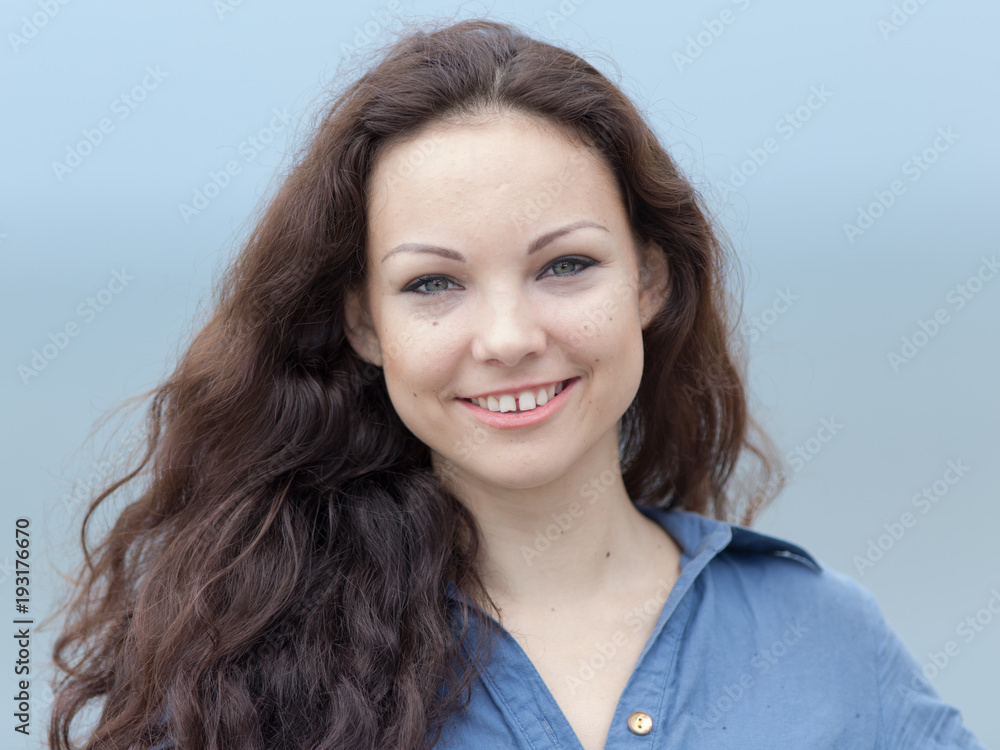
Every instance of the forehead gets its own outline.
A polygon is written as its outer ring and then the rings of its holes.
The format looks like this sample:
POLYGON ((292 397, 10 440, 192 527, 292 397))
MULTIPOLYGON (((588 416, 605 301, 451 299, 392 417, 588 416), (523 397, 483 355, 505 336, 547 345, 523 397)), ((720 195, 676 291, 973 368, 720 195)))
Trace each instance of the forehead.
MULTIPOLYGON (((507 113, 468 121, 435 121, 408 139, 386 146, 374 165, 369 184, 368 222, 369 238, 376 242, 403 229, 456 229, 456 223, 507 229, 535 229, 538 221, 557 219, 566 212, 598 214, 607 221, 610 213, 623 211, 614 176, 601 156, 556 125, 536 117, 519 113, 507 113)), ((573 217, 599 220, 595 215, 573 217)))

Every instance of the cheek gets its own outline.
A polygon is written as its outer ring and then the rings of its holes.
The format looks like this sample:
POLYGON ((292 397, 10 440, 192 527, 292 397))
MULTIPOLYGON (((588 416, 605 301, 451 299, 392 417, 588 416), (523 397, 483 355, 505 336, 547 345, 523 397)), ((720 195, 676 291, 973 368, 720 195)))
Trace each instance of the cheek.
POLYGON ((603 349, 610 347, 620 347, 633 337, 633 329, 640 330, 637 302, 633 289, 624 281, 604 287, 601 291, 564 308, 560 312, 560 329, 564 335, 564 340, 573 348, 586 349, 590 348, 603 349))
POLYGON ((388 308, 383 311, 382 324, 379 334, 380 343, 388 374, 391 361, 393 371, 405 375, 406 370, 411 369, 414 362, 418 363, 428 353, 423 350, 433 348, 433 332, 438 329, 405 308, 388 308))
POLYGON ((413 322, 386 332, 383 345, 384 367, 387 383, 395 384, 395 396, 415 401, 413 394, 430 389, 445 388, 450 381, 456 347, 456 338, 447 334, 443 324, 413 322))

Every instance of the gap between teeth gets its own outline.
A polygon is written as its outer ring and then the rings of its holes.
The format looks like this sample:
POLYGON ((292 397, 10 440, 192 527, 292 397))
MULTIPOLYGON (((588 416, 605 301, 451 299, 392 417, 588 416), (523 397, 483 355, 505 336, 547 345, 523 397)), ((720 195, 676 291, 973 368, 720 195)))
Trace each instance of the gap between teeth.
POLYGON ((544 405, 563 389, 563 382, 532 390, 526 390, 516 394, 505 394, 499 397, 490 396, 470 400, 482 407, 495 412, 526 411, 531 410, 538 406, 544 405))

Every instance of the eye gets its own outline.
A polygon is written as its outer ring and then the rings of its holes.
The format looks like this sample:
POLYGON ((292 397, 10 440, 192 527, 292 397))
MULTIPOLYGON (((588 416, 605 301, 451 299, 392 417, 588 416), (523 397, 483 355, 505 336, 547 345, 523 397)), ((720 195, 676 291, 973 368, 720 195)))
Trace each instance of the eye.
POLYGON ((565 258, 559 258, 547 267, 554 269, 561 267, 571 267, 573 264, 582 267, 570 273, 553 274, 557 276, 574 276, 580 273, 584 269, 597 263, 597 261, 586 258, 574 258, 569 257, 565 258))
POLYGON ((429 292, 427 291, 422 291, 418 288, 428 284, 435 283, 440 283, 445 284, 452 283, 450 279, 442 276, 426 276, 417 279, 411 284, 404 288, 402 292, 410 292, 423 295, 431 295, 436 294, 440 291, 447 291, 444 289, 429 292))
MULTIPOLYGON (((599 262, 589 258, 563 257, 553 261, 546 269, 570 268, 574 266, 581 267, 571 272, 550 274, 551 276, 563 278, 577 275, 587 268, 599 262)), ((419 288, 436 282, 446 285, 454 282, 447 277, 438 275, 430 275, 418 278, 405 287, 401 291, 427 296, 433 296, 448 290, 447 288, 430 291, 421 291, 419 288)))

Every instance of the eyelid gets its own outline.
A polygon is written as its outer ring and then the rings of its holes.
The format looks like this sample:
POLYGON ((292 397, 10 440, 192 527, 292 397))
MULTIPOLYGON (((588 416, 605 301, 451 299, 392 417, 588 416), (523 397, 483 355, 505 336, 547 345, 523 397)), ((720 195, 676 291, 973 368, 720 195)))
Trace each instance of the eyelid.
MULTIPOLYGON (((584 256, 567 255, 559 257, 553 260, 544 267, 543 271, 547 270, 562 261, 572 261, 581 267, 572 273, 555 275, 543 274, 542 275, 557 278, 575 277, 591 266, 598 265, 600 261, 584 256)), ((437 296, 451 290, 448 289, 436 292, 421 292, 416 289, 431 280, 443 279, 452 283, 457 283, 448 276, 440 274, 428 274, 415 279, 399 291, 406 293, 410 293, 428 297, 437 296)))

